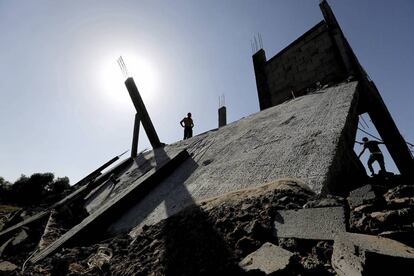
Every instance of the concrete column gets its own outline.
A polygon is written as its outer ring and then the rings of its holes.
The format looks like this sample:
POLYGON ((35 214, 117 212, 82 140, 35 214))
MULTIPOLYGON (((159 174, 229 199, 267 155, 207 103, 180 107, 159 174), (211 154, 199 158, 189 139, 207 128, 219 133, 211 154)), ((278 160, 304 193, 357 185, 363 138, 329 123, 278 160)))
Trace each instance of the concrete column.
POLYGON ((335 16, 331 8, 326 0, 321 0, 319 5, 325 21, 328 26, 330 35, 335 45, 347 75, 355 75, 359 73, 358 66, 355 62, 356 60, 350 46, 344 36, 335 16))
POLYGON ((226 115, 226 108, 227 107, 223 106, 218 109, 218 127, 221 127, 226 125, 227 124, 226 115))
POLYGON ((257 88, 260 108, 260 110, 263 110, 272 106, 271 101, 271 97, 267 81, 267 76, 265 71, 266 61, 266 55, 264 50, 260 49, 258 52, 253 55, 253 62, 255 74, 257 88))
POLYGON ((148 113, 137 88, 133 78, 129 77, 125 82, 125 84, 129 93, 138 115, 142 123, 144 129, 153 148, 161 147, 161 143, 156 132, 148 113))
POLYGON ((133 158, 137 156, 138 145, 139 133, 140 123, 140 119, 138 113, 136 113, 135 117, 134 126, 132 143, 131 152, 131 157, 133 157, 133 158))

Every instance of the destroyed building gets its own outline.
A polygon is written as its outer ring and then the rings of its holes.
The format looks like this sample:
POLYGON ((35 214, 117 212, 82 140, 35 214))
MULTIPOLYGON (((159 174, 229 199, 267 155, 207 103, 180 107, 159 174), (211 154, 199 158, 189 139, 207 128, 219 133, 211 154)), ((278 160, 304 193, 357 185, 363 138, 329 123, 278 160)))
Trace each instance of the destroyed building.
POLYGON ((62 272, 102 274, 105 269, 114 274, 188 275, 230 272, 240 274, 253 270, 269 274, 282 271, 293 274, 346 275, 371 275, 388 268, 383 265, 374 266, 373 262, 384 260, 390 264, 408 268, 414 264, 414 250, 401 242, 414 246, 413 240, 407 237, 414 229, 413 157, 385 105, 378 90, 357 59, 327 2, 320 1, 323 20, 269 60, 263 49, 258 49, 253 58, 260 112, 251 115, 189 139, 164 146, 159 139, 132 78, 128 78, 125 83, 137 111, 135 122, 131 156, 101 175, 102 170, 119 158, 115 158, 77 183, 74 192, 56 204, 3 230, 0 237, 5 250, 27 226, 36 225, 41 228, 39 242, 26 256, 24 265, 34 274, 61 266, 53 262, 65 254, 69 256, 62 272), (367 177, 364 167, 353 150, 359 115, 367 112, 401 173, 399 180, 381 180, 382 186, 367 177), (93 263, 90 259, 102 257, 97 270, 88 270, 76 262, 68 249, 80 247, 84 249, 83 265, 93 263), (114 237, 127 234, 130 239, 123 250, 102 246, 93 254, 85 248, 92 245, 120 244, 114 237), (141 123, 154 149, 137 154, 138 136, 141 123), (78 218, 61 226, 62 216, 78 218), (401 225, 390 218, 401 217, 405 221, 401 225), (187 247, 193 242, 200 247, 191 251, 187 247), (356 256, 350 248, 358 248, 363 254, 356 256), (136 255, 129 256, 127 250, 135 250, 136 255), (387 223, 387 227, 382 232, 380 226, 387 223), (103 263, 109 263, 111 267, 103 268, 103 263), (217 262, 214 267, 207 258, 217 262), (310 253, 298 261, 298 256, 310 253), (130 260, 122 263, 123 256, 130 260))

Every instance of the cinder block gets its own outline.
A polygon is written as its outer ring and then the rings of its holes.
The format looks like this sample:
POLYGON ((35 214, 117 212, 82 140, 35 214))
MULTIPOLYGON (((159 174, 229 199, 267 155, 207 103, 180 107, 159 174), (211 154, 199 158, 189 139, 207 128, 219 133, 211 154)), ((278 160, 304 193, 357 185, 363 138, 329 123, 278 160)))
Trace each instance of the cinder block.
POLYGON ((274 230, 275 236, 279 238, 295 238, 321 240, 333 240, 337 234, 346 231, 346 226, 345 213, 343 207, 327 207, 325 208, 314 208, 294 210, 286 210, 278 212, 275 217, 274 230))
POLYGON ((340 276, 357 275, 412 275, 412 270, 414 266, 414 249, 396 241, 381 237, 376 236, 352 233, 342 233, 335 238, 332 259, 332 265, 336 271, 340 276))

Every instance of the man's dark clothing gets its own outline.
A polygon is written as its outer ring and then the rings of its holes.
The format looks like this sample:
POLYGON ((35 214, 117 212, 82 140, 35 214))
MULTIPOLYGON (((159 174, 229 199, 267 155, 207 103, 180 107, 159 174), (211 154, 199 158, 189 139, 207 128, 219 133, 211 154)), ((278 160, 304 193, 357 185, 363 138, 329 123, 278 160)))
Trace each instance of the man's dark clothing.
POLYGON ((192 127, 188 126, 187 126, 185 127, 184 128, 184 140, 192 137, 193 135, 192 127))
POLYGON ((193 120, 192 121, 191 117, 184 117, 180 122, 181 126, 185 127, 184 128, 184 140, 192 137, 193 136, 193 132, 192 129, 194 125, 193 120))
POLYGON ((382 153, 378 145, 382 143, 375 141, 369 141, 364 143, 364 148, 367 148, 370 152, 371 153, 367 163, 368 167, 372 174, 374 174, 374 171, 372 166, 373 162, 377 161, 379 164, 382 171, 384 172, 386 171, 385 168, 384 158, 382 153))
POLYGON ((372 153, 381 153, 381 151, 379 147, 378 146, 380 143, 376 141, 369 141, 365 143, 364 144, 364 148, 368 148, 368 150, 372 153))

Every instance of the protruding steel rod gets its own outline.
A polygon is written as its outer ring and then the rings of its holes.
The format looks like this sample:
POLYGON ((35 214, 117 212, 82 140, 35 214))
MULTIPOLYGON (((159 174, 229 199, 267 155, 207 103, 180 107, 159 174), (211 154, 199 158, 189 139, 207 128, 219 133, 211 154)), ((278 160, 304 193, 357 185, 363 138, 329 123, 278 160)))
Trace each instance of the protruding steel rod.
POLYGON ((138 113, 136 113, 135 117, 134 126, 132 143, 131 152, 131 157, 133 157, 133 158, 137 156, 138 144, 139 135, 140 123, 140 119, 138 113))
POLYGON ((140 95, 137 87, 132 77, 129 77, 125 82, 125 84, 129 93, 143 127, 153 148, 158 148, 162 145, 160 141, 147 111, 142 99, 140 95))

